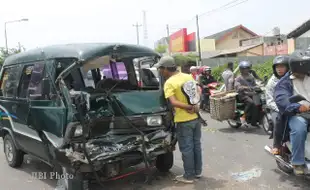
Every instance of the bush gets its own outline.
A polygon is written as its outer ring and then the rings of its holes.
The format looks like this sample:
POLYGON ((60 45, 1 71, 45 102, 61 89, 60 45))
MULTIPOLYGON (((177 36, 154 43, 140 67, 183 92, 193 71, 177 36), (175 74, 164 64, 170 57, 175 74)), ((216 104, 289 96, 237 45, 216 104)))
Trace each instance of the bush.
MULTIPOLYGON (((260 64, 254 64, 253 67, 253 71, 254 69, 261 79, 263 79, 265 75, 266 76, 269 78, 271 77, 273 73, 272 66, 272 61, 267 61, 267 62, 260 64)), ((215 79, 221 82, 223 82, 223 80, 221 76, 224 70, 226 69, 227 65, 227 64, 217 67, 212 69, 213 77, 214 75, 215 79)), ((235 61, 234 65, 234 69, 236 69, 238 65, 237 64, 235 61)), ((239 70, 236 74, 237 75, 239 74, 239 70)))

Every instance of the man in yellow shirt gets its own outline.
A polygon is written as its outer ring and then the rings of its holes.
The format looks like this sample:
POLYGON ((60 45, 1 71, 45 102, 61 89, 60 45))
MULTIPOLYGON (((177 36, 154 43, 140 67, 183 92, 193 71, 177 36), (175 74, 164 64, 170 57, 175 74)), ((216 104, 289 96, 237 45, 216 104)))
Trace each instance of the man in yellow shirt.
POLYGON ((202 174, 202 160, 201 137, 201 122, 198 117, 199 107, 198 105, 193 105, 189 103, 198 96, 200 100, 200 93, 196 82, 191 75, 187 74, 177 71, 177 66, 173 57, 167 56, 166 57, 162 57, 160 61, 155 65, 159 70, 161 74, 166 80, 164 86, 164 90, 165 98, 167 98, 173 107, 175 112, 174 115, 174 121, 176 125, 177 137, 180 151, 182 154, 183 165, 185 173, 181 176, 177 176, 175 180, 186 183, 193 183, 195 178, 200 178, 202 174), (189 87, 185 88, 184 85, 193 81, 189 87), (186 89, 186 94, 189 94, 190 97, 186 96, 184 89, 186 89), (192 100, 187 99, 189 98, 192 100))

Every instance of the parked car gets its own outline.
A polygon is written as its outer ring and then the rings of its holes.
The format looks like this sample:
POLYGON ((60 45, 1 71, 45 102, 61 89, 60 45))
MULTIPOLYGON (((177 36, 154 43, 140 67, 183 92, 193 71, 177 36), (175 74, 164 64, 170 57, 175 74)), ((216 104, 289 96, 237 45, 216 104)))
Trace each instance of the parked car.
POLYGON ((147 169, 153 162, 159 171, 166 172, 173 166, 173 152, 176 142, 176 138, 172 114, 164 98, 161 87, 140 89, 136 77, 135 70, 132 60, 137 57, 144 56, 158 57, 159 55, 151 49, 134 45, 110 44, 72 44, 68 45, 59 45, 27 51, 8 57, 4 63, 0 73, 0 108, 1 112, 0 125, 0 135, 3 139, 5 157, 10 166, 16 168, 22 166, 24 154, 29 154, 34 156, 53 167, 64 176, 72 176, 69 178, 65 177, 64 186, 66 190, 81 190, 88 189, 88 179, 107 180, 119 175, 128 167, 144 162, 147 169))

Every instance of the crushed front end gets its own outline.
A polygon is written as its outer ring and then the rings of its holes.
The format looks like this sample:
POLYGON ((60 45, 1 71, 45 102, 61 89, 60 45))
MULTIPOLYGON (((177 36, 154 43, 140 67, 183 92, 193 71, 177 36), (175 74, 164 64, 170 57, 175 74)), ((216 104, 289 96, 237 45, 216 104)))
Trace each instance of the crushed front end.
MULTIPOLYGON (((115 176, 121 173, 124 169, 144 162, 153 163, 159 155, 165 154, 173 151, 176 143, 176 139, 172 119, 172 115, 164 105, 160 98, 159 91, 150 91, 142 93, 134 91, 117 93, 108 97, 102 94, 89 94, 82 96, 86 99, 84 109, 76 114, 78 115, 82 112, 86 113, 85 121, 81 122, 82 118, 78 118, 78 122, 71 123, 71 127, 67 127, 66 133, 72 135, 67 137, 67 145, 63 147, 60 151, 68 160, 75 170, 82 172, 100 171, 102 177, 107 178, 115 176)), ((79 105, 78 101, 73 104, 79 105)), ((76 100, 76 96, 72 98, 76 100)))

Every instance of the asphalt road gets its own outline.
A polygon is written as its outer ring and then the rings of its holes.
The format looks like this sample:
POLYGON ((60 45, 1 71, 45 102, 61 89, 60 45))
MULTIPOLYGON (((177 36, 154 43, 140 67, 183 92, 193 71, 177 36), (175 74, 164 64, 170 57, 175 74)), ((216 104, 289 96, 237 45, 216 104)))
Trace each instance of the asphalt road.
MULTIPOLYGON (((310 180, 287 175, 277 169, 275 161, 264 151, 264 145, 272 143, 262 129, 231 129, 226 122, 221 123, 210 119, 208 115, 204 116, 208 120, 209 126, 203 129, 204 177, 193 184, 186 185, 173 182, 174 175, 182 174, 182 161, 178 149, 175 153, 175 165, 169 174, 158 174, 154 169, 154 175, 156 176, 151 185, 143 183, 145 175, 145 173, 140 173, 118 181, 105 183, 105 190, 111 189, 124 190, 142 190, 146 189, 151 190, 204 190, 208 189, 239 190, 258 190, 279 189, 296 190, 309 189, 310 184, 310 180)), ((7 164, 3 153, 0 153, 0 178, 1 190, 54 190, 56 186, 57 181, 48 179, 42 180, 36 179, 32 177, 33 172, 51 172, 50 168, 44 164, 31 158, 27 158, 21 168, 17 169, 10 168, 7 164)), ((92 185, 91 190, 103 189, 96 185, 92 185)), ((1 146, 1 152, 3 152, 3 147, 1 146)))

